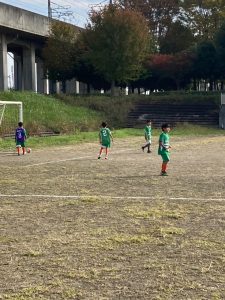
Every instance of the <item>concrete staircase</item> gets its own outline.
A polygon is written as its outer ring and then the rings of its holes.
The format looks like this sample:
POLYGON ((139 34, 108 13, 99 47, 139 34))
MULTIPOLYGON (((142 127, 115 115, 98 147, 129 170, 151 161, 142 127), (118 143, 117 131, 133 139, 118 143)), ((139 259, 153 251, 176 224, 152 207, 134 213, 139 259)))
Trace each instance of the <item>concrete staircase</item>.
POLYGON ((198 125, 213 126, 218 126, 219 122, 219 108, 214 104, 175 104, 164 103, 166 104, 158 103, 148 103, 140 102, 135 105, 134 109, 130 112, 128 116, 127 127, 134 127, 136 128, 143 127, 143 123, 148 119, 152 120, 152 126, 156 128, 160 128, 162 123, 170 123, 173 127, 180 123, 189 123, 198 125))

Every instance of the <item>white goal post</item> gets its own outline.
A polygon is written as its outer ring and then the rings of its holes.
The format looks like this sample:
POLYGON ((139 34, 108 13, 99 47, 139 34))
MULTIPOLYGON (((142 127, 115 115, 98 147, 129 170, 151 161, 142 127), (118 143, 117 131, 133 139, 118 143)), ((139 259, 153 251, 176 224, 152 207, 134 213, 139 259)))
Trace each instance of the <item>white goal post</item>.
POLYGON ((18 106, 18 122, 23 122, 23 103, 19 101, 0 101, 0 109, 1 107, 0 116, 0 126, 1 126, 3 119, 4 114, 6 106, 9 105, 14 105, 18 106))

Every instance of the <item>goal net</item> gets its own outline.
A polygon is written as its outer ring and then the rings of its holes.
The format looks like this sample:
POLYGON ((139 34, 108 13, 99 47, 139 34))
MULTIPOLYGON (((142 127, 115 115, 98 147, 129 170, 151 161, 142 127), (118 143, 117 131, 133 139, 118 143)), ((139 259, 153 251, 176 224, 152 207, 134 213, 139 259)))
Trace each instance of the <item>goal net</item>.
POLYGON ((20 121, 22 122, 23 120, 23 107, 22 102, 12 101, 0 101, 0 136, 2 137, 6 137, 14 135, 15 129, 20 121))

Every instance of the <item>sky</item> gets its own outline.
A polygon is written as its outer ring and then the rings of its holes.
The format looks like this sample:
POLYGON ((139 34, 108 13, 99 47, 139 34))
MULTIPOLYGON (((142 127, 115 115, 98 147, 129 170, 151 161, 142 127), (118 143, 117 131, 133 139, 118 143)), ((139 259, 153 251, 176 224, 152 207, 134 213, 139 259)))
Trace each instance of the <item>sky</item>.
MULTIPOLYGON (((97 8, 99 4, 106 4, 110 1, 106 0, 51 0, 51 7, 53 8, 53 12, 59 6, 64 6, 68 8, 67 12, 71 12, 73 14, 70 16, 63 20, 69 22, 81 27, 84 27, 87 22, 88 16, 88 12, 92 7, 97 8)), ((44 15, 48 15, 48 0, 2 0, 1 2, 34 12, 40 14, 44 15)))

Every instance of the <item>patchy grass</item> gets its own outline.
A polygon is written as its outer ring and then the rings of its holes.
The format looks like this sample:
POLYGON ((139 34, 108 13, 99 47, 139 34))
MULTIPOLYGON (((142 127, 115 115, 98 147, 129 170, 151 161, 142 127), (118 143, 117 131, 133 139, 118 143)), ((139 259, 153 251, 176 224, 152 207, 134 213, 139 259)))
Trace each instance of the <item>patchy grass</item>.
POLYGON ((47 148, 43 151, 38 149, 29 156, 23 157, 0 155, 1 171, 0 177, 1 189, 0 226, 1 230, 0 239, 0 299, 22 300, 51 299, 55 300, 98 299, 146 299, 178 300, 182 299, 199 300, 223 300, 225 293, 225 227, 224 174, 225 164, 223 151, 225 144, 225 136, 207 136, 200 137, 186 136, 181 138, 177 136, 172 136, 173 149, 167 177, 159 176, 161 160, 157 153, 157 137, 153 136, 152 155, 142 152, 139 147, 143 139, 138 136, 131 138, 117 140, 107 161, 95 158, 96 144, 78 144, 68 147, 47 148), (73 158, 84 157, 77 161, 73 158), (202 152, 205 158, 202 162, 202 152))
POLYGON ((183 217, 184 213, 182 215, 182 211, 178 210, 177 211, 169 210, 164 206, 160 207, 153 208, 149 210, 145 210, 147 209, 143 207, 140 208, 135 206, 136 207, 131 207, 125 208, 125 210, 129 215, 134 217, 148 219, 163 218, 174 219, 178 219, 183 217))
POLYGON ((160 228, 160 233, 161 233, 163 237, 165 237, 169 235, 181 235, 185 233, 185 230, 181 228, 171 227, 168 227, 164 228, 160 228))
MULTIPOLYGON (((29 147, 36 149, 45 147, 58 146, 75 145, 79 143, 95 142, 98 143, 98 131, 91 132, 78 132, 73 135, 65 135, 45 137, 38 137, 32 136, 28 138, 26 143, 28 148, 29 147)), ((224 136, 225 134, 224 130, 216 128, 211 127, 195 126, 197 125, 184 124, 183 126, 179 126, 173 129, 170 133, 171 137, 181 136, 181 137, 185 136, 196 137, 207 136, 211 137, 220 136, 224 136)), ((124 139, 130 137, 130 138, 137 137, 143 137, 143 130, 141 129, 123 128, 125 129, 118 129, 112 131, 115 141, 118 139, 124 139)), ((15 143, 13 139, 6 138, 2 140, 0 137, 0 150, 10 150, 15 149, 15 143)), ((153 136, 158 137, 161 132, 159 129, 153 129, 153 136)))

